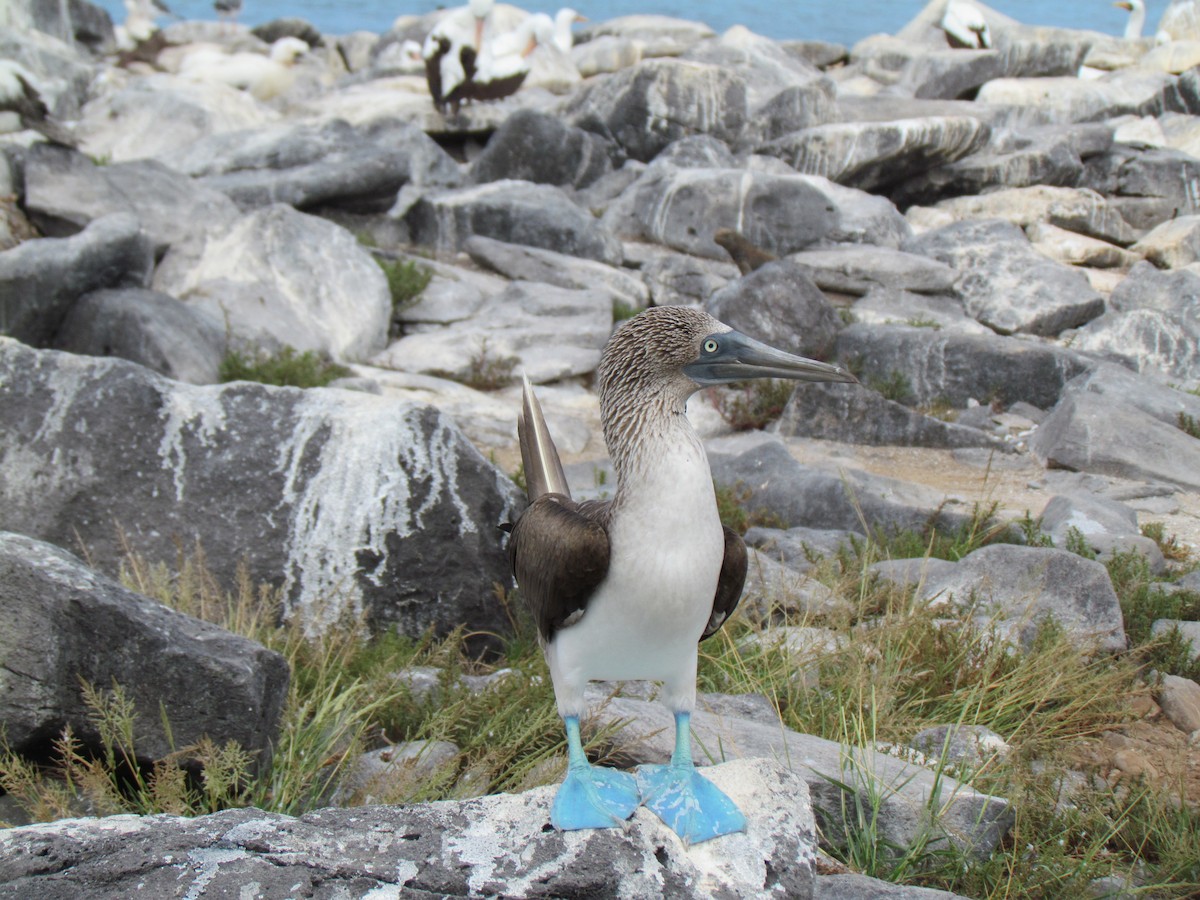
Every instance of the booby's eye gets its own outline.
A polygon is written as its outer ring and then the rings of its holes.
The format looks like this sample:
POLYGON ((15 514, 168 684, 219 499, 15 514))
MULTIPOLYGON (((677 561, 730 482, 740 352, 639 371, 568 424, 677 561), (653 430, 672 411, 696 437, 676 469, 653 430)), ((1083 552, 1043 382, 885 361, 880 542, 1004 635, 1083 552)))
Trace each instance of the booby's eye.
POLYGON ((712 338, 704 340, 703 347, 703 351, 707 353, 715 353, 718 349, 718 342, 712 338))

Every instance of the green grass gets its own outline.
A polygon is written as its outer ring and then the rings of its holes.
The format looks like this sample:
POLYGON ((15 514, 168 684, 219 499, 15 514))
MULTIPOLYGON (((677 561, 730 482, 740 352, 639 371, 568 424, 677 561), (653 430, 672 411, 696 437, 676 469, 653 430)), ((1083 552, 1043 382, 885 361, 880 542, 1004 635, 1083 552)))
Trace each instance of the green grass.
POLYGON ((1194 438, 1200 438, 1200 422, 1195 417, 1183 412, 1179 412, 1177 419, 1178 427, 1190 436, 1194 438))
POLYGON ((274 353, 229 350, 219 366, 219 377, 222 382, 249 381, 272 385, 306 388, 326 386, 333 381, 353 374, 349 368, 334 362, 313 350, 300 352, 289 345, 274 353))
POLYGON ((393 259, 377 254, 372 255, 386 277, 392 300, 393 309, 389 330, 389 337, 398 337, 402 332, 402 324, 400 320, 405 310, 412 306, 427 287, 433 276, 433 270, 412 260, 401 260, 393 259))
MULTIPOLYGON (((1155 618, 1200 616, 1200 595, 1164 591, 1140 555, 1119 552, 1106 561, 1134 648, 1129 653, 1107 657, 1081 651, 1055 622, 1045 622, 1029 648, 1019 653, 995 627, 866 575, 873 561, 916 555, 956 559, 999 539, 1045 546, 1049 540, 1033 517, 1002 523, 993 504, 979 503, 965 525, 943 533, 934 526, 849 543, 817 564, 815 575, 847 602, 818 617, 774 611, 768 624, 743 613, 701 648, 697 686, 704 691, 765 694, 786 727, 846 744, 846 778, 869 775, 869 763, 858 749, 884 742, 907 744, 923 727, 951 723, 987 726, 1008 741, 1010 753, 972 772, 934 759, 935 770, 1012 801, 1015 823, 994 853, 969 856, 943 841, 933 799, 928 834, 906 850, 889 845, 878 824, 884 789, 869 779, 838 808, 820 811, 826 852, 873 876, 983 898, 1071 898, 1087 896, 1094 879, 1136 872, 1147 897, 1187 897, 1200 889, 1200 814, 1179 799, 1178 784, 1129 781, 1064 795, 1063 778, 1087 765, 1084 750, 1106 732, 1137 721, 1134 703, 1150 694, 1146 670, 1188 672, 1171 640, 1149 634, 1155 618), (817 625, 833 630, 840 639, 799 659, 777 643, 747 641, 769 624, 817 625), (815 682, 794 677, 799 667, 816 674, 815 682)), ((461 752, 426 778, 398 779, 383 801, 399 803, 516 790, 560 780, 566 753, 550 681, 529 619, 503 590, 495 595, 513 623, 498 654, 486 660, 471 655, 464 632, 415 640, 392 633, 370 637, 356 618, 335 622, 317 639, 294 623, 279 623, 279 596, 243 577, 228 593, 215 584, 199 551, 167 568, 128 557, 122 579, 132 588, 176 608, 260 641, 288 658, 293 677, 271 769, 259 773, 236 745, 185 747, 150 771, 133 765, 132 720, 157 711, 132 710, 119 687, 89 695, 95 721, 107 736, 101 747, 85 747, 66 733, 50 766, 36 766, 10 752, 0 752, 0 784, 35 820, 90 813, 167 811, 191 815, 242 804, 296 815, 323 804, 348 763, 364 750, 400 740, 452 740, 461 752), (436 697, 417 696, 396 673, 420 664, 442 672, 436 697), (458 675, 492 673, 502 667, 513 673, 480 694, 467 690, 458 675)), ((724 514, 747 528, 746 491, 718 491, 724 514)), ((612 735, 593 735, 588 752, 604 760, 612 735)), ((1193 564, 1182 558, 1168 578, 1193 564)))

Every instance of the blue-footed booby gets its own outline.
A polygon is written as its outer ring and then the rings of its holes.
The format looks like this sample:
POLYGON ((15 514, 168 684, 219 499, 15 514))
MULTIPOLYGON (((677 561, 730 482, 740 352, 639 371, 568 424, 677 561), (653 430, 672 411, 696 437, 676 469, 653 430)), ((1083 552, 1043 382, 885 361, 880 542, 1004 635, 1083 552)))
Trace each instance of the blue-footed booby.
POLYGON ((743 539, 720 523, 710 470, 701 441, 685 415, 686 399, 703 387, 759 377, 848 382, 857 380, 842 368, 785 353, 747 337, 698 309, 662 306, 646 310, 617 329, 605 347, 597 374, 603 433, 618 479, 612 501, 572 501, 562 466, 533 391, 526 382, 518 430, 530 504, 512 527, 508 553, 521 594, 536 620, 568 741, 568 772, 552 806, 551 823, 563 830, 619 825, 643 803, 660 817, 690 844, 744 829, 745 819, 732 801, 694 769, 691 752, 690 716, 695 704, 698 643, 720 629, 739 601, 748 565, 743 539), (669 764, 639 767, 638 776, 589 764, 582 747, 579 724, 588 680, 650 679, 663 682, 662 701, 674 712, 676 745, 669 764))

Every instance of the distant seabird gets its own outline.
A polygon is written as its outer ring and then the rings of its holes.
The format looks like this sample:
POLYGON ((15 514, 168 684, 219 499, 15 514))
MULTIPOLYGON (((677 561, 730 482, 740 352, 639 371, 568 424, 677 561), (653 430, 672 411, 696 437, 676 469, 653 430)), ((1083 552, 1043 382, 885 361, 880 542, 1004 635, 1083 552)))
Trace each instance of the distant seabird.
POLYGON ((495 0, 470 0, 468 6, 454 9, 442 16, 428 35, 422 47, 428 85, 435 108, 444 113, 448 106, 456 111, 464 83, 475 75, 476 59, 491 36, 491 21, 495 0))
POLYGON ((569 53, 573 47, 574 41, 571 27, 574 23, 587 21, 586 17, 571 8, 565 7, 559 10, 554 18, 554 25, 553 44, 564 53, 569 53))
POLYGON ((3 59, 0 63, 0 111, 12 112, 18 116, 22 128, 37 131, 53 143, 75 148, 77 140, 67 127, 53 117, 35 85, 37 80, 28 70, 13 60, 3 59))
POLYGON ((298 59, 310 50, 309 45, 299 38, 284 36, 270 46, 269 55, 246 51, 229 54, 214 45, 199 48, 185 57, 180 65, 179 74, 190 80, 220 83, 245 91, 260 100, 268 100, 285 92, 295 79, 294 67, 298 59))
POLYGON ((132 51, 140 44, 150 39, 158 30, 157 19, 164 15, 179 18, 162 0, 124 0, 126 18, 123 24, 116 27, 114 31, 118 48, 124 51, 132 51))
POLYGON ((1121 0, 1112 5, 1126 10, 1130 13, 1123 35, 1126 39, 1135 39, 1141 37, 1145 22, 1146 12, 1143 0, 1121 0))
POLYGON ((951 0, 947 5, 940 24, 951 46, 956 48, 977 49, 989 49, 993 46, 988 24, 981 11, 971 3, 964 0, 951 0))
POLYGON ((536 620, 568 738, 569 770, 552 806, 551 821, 564 830, 618 825, 643 802, 690 844, 745 828, 744 816, 725 795, 693 768, 689 719, 695 703, 698 642, 715 633, 737 607, 748 567, 743 539, 720 523, 709 465, 700 439, 684 414, 687 397, 704 387, 759 377, 855 383, 844 369, 781 352, 735 331, 702 311, 685 307, 655 307, 626 322, 608 341, 597 373, 603 432, 617 475, 613 500, 574 502, 535 395, 527 382, 518 428, 530 504, 512 528, 508 552, 521 595, 536 620), (675 748, 669 765, 639 767, 638 776, 588 764, 579 733, 588 680, 649 679, 663 681, 662 701, 673 711, 676 725, 675 748))
POLYGON ((513 30, 498 36, 486 44, 475 61, 474 69, 456 94, 457 99, 479 101, 497 100, 511 95, 520 88, 531 69, 530 56, 538 46, 552 42, 554 35, 554 23, 547 14, 539 13, 531 15, 513 30))
POLYGON ((218 18, 224 21, 235 22, 242 9, 243 4, 242 0, 214 0, 213 6, 218 15, 218 18))

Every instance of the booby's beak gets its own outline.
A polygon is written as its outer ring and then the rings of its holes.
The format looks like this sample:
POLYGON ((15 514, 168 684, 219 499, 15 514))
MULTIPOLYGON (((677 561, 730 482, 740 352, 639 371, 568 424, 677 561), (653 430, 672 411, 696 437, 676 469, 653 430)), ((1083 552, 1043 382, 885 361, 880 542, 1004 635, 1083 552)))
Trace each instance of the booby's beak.
POLYGON ((844 368, 798 356, 776 349, 736 331, 711 334, 702 341, 699 359, 683 367, 684 374, 703 387, 755 378, 776 378, 803 381, 820 381, 858 383, 857 379, 844 368))
POLYGON ((482 46, 483 34, 485 26, 485 21, 483 17, 476 17, 475 21, 474 40, 474 46, 477 52, 482 51, 482 46))
POLYGON ((1119 2, 1112 3, 1114 7, 1121 8, 1127 11, 1132 11, 1132 4, 1126 0, 1119 0, 1119 2))

